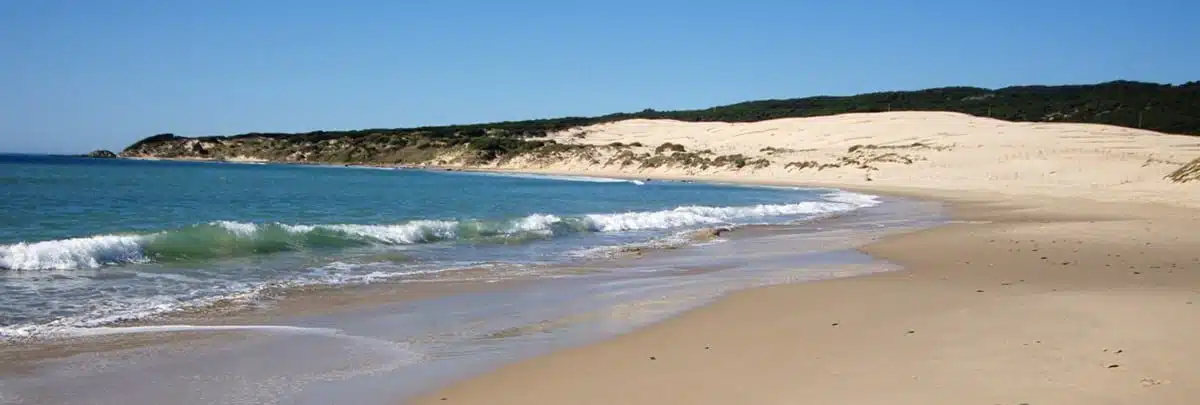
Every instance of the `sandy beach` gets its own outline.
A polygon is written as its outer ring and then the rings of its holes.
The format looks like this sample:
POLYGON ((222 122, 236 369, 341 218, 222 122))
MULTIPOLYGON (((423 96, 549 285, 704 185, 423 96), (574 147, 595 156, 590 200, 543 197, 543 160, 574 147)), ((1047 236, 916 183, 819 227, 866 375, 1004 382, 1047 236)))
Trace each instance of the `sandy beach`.
MULTIPOLYGON (((369 286, 269 289, 262 300, 232 301, 122 324, 0 349, 0 403, 426 403, 533 404, 546 403, 773 403, 1190 404, 1200 397, 1197 380, 1200 297, 1200 181, 1187 181, 1200 173, 1198 138, 1099 125, 1015 123, 943 112, 897 112, 736 123, 631 120, 577 128, 549 135, 559 145, 481 166, 453 160, 454 148, 419 168, 513 173, 388 172, 360 190, 402 190, 400 177, 427 178, 429 183, 545 179, 617 185, 592 194, 638 199, 672 188, 703 190, 700 199, 712 194, 807 193, 837 210, 791 222, 704 228, 673 242, 616 245, 612 255, 525 267, 458 267, 369 286), (656 179, 756 185, 679 184, 656 179), (152 381, 129 389, 111 390, 130 381, 152 381), (836 187, 854 192, 795 188, 836 187)), ((575 245, 546 245, 556 255, 575 245)), ((371 254, 371 262, 404 257, 371 254)), ((272 171, 309 170, 271 165, 272 171)), ((249 168, 214 165, 220 171, 249 168)))
POLYGON ((1200 405, 1200 68, 1200 0, 1121 2, 774 2, 756 3, 408 1, 325 4, 234 2, 218 8, 199 2, 9 1, 0 6, 0 90, 0 223, 0 405, 1200 405))
POLYGON ((581 159, 513 162, 493 169, 550 173, 694 179, 833 186, 949 202, 953 223, 933 229, 886 238, 861 250, 901 266, 905 270, 859 277, 767 287, 734 293, 713 304, 615 339, 514 364, 427 395, 416 403, 540 404, 770 403, 1191 404, 1200 399, 1200 373, 1191 366, 1200 360, 1200 325, 1200 214, 1200 182, 1178 183, 1164 177, 1200 155, 1198 138, 1099 125, 1011 123, 950 113, 907 112, 847 115, 738 124, 632 120, 561 133, 560 141, 597 144, 638 142, 648 148, 670 141, 690 150, 712 149, 780 162, 816 162, 811 166, 738 171, 598 166, 581 159))

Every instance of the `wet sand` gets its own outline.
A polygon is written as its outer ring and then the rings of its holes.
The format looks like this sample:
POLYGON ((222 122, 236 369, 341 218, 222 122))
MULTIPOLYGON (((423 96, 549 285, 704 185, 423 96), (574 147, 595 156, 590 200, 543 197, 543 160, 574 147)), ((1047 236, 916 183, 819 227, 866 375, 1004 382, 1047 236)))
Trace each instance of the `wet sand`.
POLYGON ((313 288, 287 291, 249 309, 234 305, 99 331, 100 335, 0 347, 0 403, 111 404, 142 403, 275 403, 318 404, 331 403, 386 404, 520 360, 617 336, 712 301, 727 292, 753 287, 878 272, 894 269, 853 249, 884 235, 942 222, 942 205, 888 198, 883 205, 825 219, 784 226, 753 226, 734 230, 707 244, 644 249, 496 283, 471 269, 426 280, 350 288, 313 288))
POLYGON ((733 293, 719 302, 611 340, 517 363, 419 398, 417 404, 602 404, 857 403, 900 404, 961 403, 998 404, 1195 404, 1200 398, 1200 292, 1200 217, 1194 209, 1139 203, 1102 203, 1079 199, 1029 197, 1018 199, 983 193, 920 193, 952 202, 953 223, 933 229, 888 237, 861 250, 902 266, 905 270, 851 278, 774 286, 733 293))

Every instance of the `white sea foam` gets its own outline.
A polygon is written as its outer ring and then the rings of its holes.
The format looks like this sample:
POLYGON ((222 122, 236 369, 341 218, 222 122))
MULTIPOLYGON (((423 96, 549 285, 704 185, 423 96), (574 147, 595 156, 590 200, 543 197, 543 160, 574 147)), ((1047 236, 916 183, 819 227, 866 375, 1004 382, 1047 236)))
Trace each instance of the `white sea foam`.
POLYGON ((364 237, 389 244, 411 244, 456 238, 458 222, 452 221, 419 220, 397 225, 354 225, 350 224, 336 225, 321 225, 316 227, 342 232, 351 235, 364 237))
POLYGON ((310 232, 317 228, 313 225, 300 225, 282 224, 278 224, 281 228, 290 233, 297 233, 295 234, 310 232))
POLYGON ((229 221, 217 221, 210 223, 210 225, 217 226, 239 237, 247 238, 248 237, 253 237, 260 229, 259 225, 252 223, 248 223, 229 221))
POLYGON ((562 218, 554 215, 542 214, 534 214, 520 219, 513 222, 511 226, 507 229, 507 233, 534 232, 547 233, 551 231, 553 225, 562 222, 562 218))
POLYGON ((54 337, 74 334, 79 330, 99 327, 123 321, 147 318, 167 313, 210 305, 219 300, 241 301, 251 299, 268 286, 249 287, 236 282, 227 287, 230 293, 185 301, 180 296, 160 295, 148 297, 115 297, 95 304, 93 309, 83 314, 58 318, 51 322, 39 324, 20 324, 0 327, 0 340, 39 337, 54 337))
POLYGON ((137 235, 100 235, 91 237, 56 240, 32 243, 22 243, 0 246, 0 269, 21 270, 63 270, 83 268, 96 268, 106 265, 122 263, 140 262, 145 260, 142 250, 149 237, 137 235))
POLYGON ((822 198, 828 201, 838 202, 851 205, 857 208, 861 208, 875 206, 882 203, 879 196, 838 190, 833 192, 822 195, 822 198))
MULTIPOLYGON (((479 226, 501 234, 528 232, 551 234, 560 230, 569 231, 617 232, 649 230, 679 230, 675 236, 657 239, 650 244, 693 243, 683 237, 690 234, 686 229, 699 226, 728 225, 769 222, 769 217, 806 218, 848 211, 880 204, 878 196, 832 190, 822 196, 822 200, 795 203, 721 207, 705 206, 685 206, 667 210, 619 213, 601 213, 571 217, 548 214, 535 214, 507 221, 486 223, 462 223, 455 221, 423 220, 391 225, 321 224, 316 225, 262 224, 227 221, 219 221, 197 226, 215 226, 240 238, 253 238, 270 229, 299 234, 317 231, 339 232, 346 237, 386 245, 417 244, 458 238, 464 227, 479 226)), ((384 263, 377 269, 370 263, 346 263, 334 262, 324 269, 314 268, 311 273, 281 281, 237 282, 230 280, 182 295, 163 295, 106 299, 98 306, 73 316, 58 319, 49 323, 0 326, 0 338, 36 336, 48 332, 105 326, 124 320, 145 318, 189 308, 202 307, 223 300, 252 300, 268 289, 313 285, 359 284, 401 278, 418 274, 455 270, 445 264, 397 269, 393 263, 384 263)), ((0 268, 17 270, 94 268, 115 264, 148 261, 146 249, 155 239, 174 232, 189 232, 185 229, 144 235, 109 235, 0 246, 0 268)), ((613 247, 575 252, 585 256, 600 255, 613 247)), ((470 263, 468 268, 477 268, 479 263, 470 263)))
POLYGON ((747 219, 777 216, 812 216, 857 209, 859 205, 837 202, 801 202, 793 204, 765 204, 752 206, 730 207, 687 206, 669 210, 649 212, 634 212, 614 214, 593 214, 585 216, 590 226, 597 231, 606 232, 665 229, 699 225, 725 224, 747 219))
POLYGON ((258 331, 303 334, 334 335, 342 334, 340 330, 330 328, 304 327, 281 325, 195 325, 180 324, 176 325, 157 325, 122 327, 63 328, 56 331, 60 336, 73 336, 77 337, 148 333, 187 332, 230 331, 258 331))
MULTIPOLYGON (((395 245, 417 244, 457 239, 462 226, 482 226, 502 234, 512 235, 527 232, 552 235, 557 224, 582 222, 589 231, 606 232, 661 230, 695 226, 744 223, 749 220, 772 217, 807 217, 847 211, 881 204, 878 196, 842 191, 833 191, 822 196, 824 201, 808 201, 789 204, 763 204, 751 206, 712 207, 708 206, 683 206, 668 210, 618 213, 597 213, 574 218, 566 218, 551 214, 535 214, 499 224, 478 223, 465 225, 457 221, 437 220, 418 220, 401 224, 379 225, 366 224, 298 225, 274 223, 269 225, 293 234, 302 234, 319 230, 333 231, 364 242, 395 245)), ((17 270, 60 270, 97 268, 109 265, 149 261, 145 248, 157 238, 187 229, 142 235, 106 235, 0 246, 0 269, 17 270)), ((229 221, 217 221, 208 224, 222 229, 239 238, 252 239, 262 234, 268 225, 229 221)))
MULTIPOLYGON (((390 282, 407 277, 472 269, 487 269, 497 266, 491 263, 475 262, 448 263, 435 267, 430 266, 401 271, 388 262, 366 263, 333 262, 323 266, 311 269, 309 274, 286 281, 252 283, 227 281, 209 288, 208 294, 192 298, 170 295, 160 295, 148 297, 114 297, 93 305, 91 310, 79 315, 63 317, 50 322, 37 324, 29 323, 0 326, 0 341, 16 339, 51 338, 71 336, 182 330, 173 328, 190 328, 186 325, 137 327, 110 327, 106 326, 125 321, 145 319, 180 311, 207 307, 219 302, 248 303, 260 298, 265 292, 278 289, 299 288, 316 285, 325 286, 369 284, 379 282, 390 282), (369 271, 377 266, 383 270, 369 271)), ((506 266, 512 271, 520 270, 525 266, 506 266)))

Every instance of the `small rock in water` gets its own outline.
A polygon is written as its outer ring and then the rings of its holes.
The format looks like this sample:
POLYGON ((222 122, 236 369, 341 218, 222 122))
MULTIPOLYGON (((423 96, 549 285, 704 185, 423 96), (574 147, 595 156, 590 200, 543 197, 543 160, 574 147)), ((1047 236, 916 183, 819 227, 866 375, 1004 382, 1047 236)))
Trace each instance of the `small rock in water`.
POLYGON ((697 241, 706 241, 714 239, 729 231, 729 228, 717 227, 712 227, 710 228, 705 228, 694 231, 691 236, 691 239, 697 241))
POLYGON ((106 150, 96 150, 83 155, 84 157, 99 158, 116 158, 119 156, 113 152, 106 150))

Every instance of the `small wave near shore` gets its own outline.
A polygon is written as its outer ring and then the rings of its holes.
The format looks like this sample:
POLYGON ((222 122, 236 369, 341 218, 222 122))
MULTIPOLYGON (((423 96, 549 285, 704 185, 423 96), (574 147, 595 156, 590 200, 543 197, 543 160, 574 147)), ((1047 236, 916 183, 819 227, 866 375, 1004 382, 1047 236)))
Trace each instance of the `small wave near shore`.
POLYGON ((92 269, 121 264, 215 259, 292 251, 332 249, 371 245, 406 245, 453 241, 476 243, 517 243, 571 234, 666 230, 695 226, 730 225, 760 221, 771 217, 803 218, 849 211, 879 204, 875 196, 839 191, 825 194, 822 201, 807 201, 790 204, 764 204, 748 206, 680 206, 669 210, 575 215, 536 214, 509 220, 416 220, 395 224, 296 224, 217 221, 146 234, 111 234, 0 246, 0 270, 57 270, 92 269))

